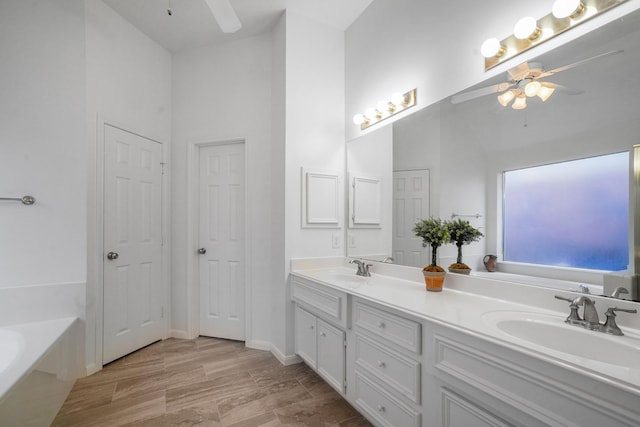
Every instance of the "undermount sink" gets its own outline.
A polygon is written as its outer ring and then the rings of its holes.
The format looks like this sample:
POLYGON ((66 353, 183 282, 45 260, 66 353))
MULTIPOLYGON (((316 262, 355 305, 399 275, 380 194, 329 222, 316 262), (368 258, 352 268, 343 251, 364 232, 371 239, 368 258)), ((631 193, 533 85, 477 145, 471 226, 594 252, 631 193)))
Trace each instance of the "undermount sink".
POLYGON ((314 276, 320 280, 336 283, 341 285, 354 287, 369 282, 370 277, 359 276, 354 273, 347 273, 339 271, 323 271, 314 276))
POLYGON ((530 342, 528 343, 554 351, 572 355, 580 358, 617 366, 637 368, 640 351, 640 339, 636 336, 612 336, 596 331, 585 330, 580 327, 564 324, 564 317, 528 312, 495 311, 483 314, 483 319, 486 324, 515 339, 530 342))

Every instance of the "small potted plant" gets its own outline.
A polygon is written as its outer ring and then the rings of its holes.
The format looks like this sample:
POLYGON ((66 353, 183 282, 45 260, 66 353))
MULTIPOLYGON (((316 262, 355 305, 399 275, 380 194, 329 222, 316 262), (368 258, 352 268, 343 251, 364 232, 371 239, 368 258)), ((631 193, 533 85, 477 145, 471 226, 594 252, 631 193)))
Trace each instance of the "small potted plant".
POLYGON ((464 274, 469 274, 471 270, 470 267, 462 262, 462 246, 474 242, 479 241, 484 235, 477 229, 471 226, 469 222, 461 219, 457 219, 446 223, 449 233, 449 242, 455 244, 458 250, 456 263, 449 265, 449 271, 452 272, 464 274))
POLYGON ((423 247, 431 246, 431 264, 423 268, 423 274, 425 278, 426 286, 428 291, 441 291, 446 272, 443 268, 437 265, 437 249, 444 244, 448 242, 450 238, 447 224, 438 218, 424 219, 416 223, 413 230, 416 236, 422 238, 423 242, 423 247))

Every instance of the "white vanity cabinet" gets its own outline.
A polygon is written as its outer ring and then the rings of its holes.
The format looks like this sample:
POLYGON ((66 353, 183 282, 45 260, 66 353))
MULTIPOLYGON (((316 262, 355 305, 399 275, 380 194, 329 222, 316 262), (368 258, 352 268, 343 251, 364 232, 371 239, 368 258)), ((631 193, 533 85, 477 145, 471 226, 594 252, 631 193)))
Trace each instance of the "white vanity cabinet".
POLYGON ((421 427, 421 359, 422 355, 421 336, 421 323, 393 310, 385 309, 381 306, 356 299, 353 303, 353 349, 349 353, 349 366, 353 367, 351 376, 354 386, 349 395, 357 408, 378 425, 387 426, 421 427))
MULTIPOLYGON (((382 278, 368 282, 350 280, 344 287, 327 285, 321 280, 308 279, 294 274, 292 278, 292 299, 295 303, 295 345, 297 354, 375 425, 389 427, 502 427, 507 426, 640 427, 640 400, 638 388, 638 370, 603 362, 602 367, 582 366, 580 356, 573 361, 563 361, 552 354, 492 335, 472 322, 482 322, 482 317, 471 312, 471 303, 481 303, 471 294, 458 293, 425 295, 423 286, 398 281, 382 278)), ((511 306, 502 300, 482 301, 493 310, 509 310, 511 306)), ((334 277, 350 277, 347 273, 334 273, 334 277)))
POLYGON ((427 424, 450 427, 485 426, 523 426, 628 427, 640 425, 640 415, 638 411, 639 397, 575 370, 566 369, 529 355, 448 327, 425 322, 425 345, 431 348, 425 359, 425 393, 431 396, 425 402, 425 411, 438 418, 427 424))
POLYGON ((295 312, 295 351, 304 361, 320 375, 334 388, 341 393, 345 394, 346 364, 345 356, 347 317, 347 294, 319 284, 294 277, 292 281, 292 300, 296 303, 295 312))

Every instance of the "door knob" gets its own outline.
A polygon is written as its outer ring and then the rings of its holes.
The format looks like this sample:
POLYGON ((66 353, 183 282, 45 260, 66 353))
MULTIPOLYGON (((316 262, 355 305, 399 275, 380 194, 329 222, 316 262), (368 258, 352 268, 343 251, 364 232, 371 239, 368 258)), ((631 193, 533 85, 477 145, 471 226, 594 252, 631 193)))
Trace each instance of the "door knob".
POLYGON ((198 248, 198 253, 201 254, 206 254, 206 249, 204 248, 200 248, 199 250, 198 248))
POLYGON ((110 260, 115 260, 119 258, 119 254, 114 252, 110 252, 107 254, 107 258, 110 260))

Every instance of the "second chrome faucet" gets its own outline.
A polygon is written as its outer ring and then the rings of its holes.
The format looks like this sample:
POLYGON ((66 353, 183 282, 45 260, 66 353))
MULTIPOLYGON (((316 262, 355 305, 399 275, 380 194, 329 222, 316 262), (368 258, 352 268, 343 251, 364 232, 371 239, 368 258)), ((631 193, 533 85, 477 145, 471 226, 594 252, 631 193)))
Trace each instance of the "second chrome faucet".
POLYGON ((609 308, 605 314, 607 318, 605 324, 600 324, 598 314, 595 305, 595 301, 584 295, 579 296, 575 298, 568 298, 556 295, 554 298, 570 302, 570 313, 565 322, 572 325, 576 325, 590 330, 594 330, 615 335, 624 335, 615 322, 615 311, 633 313, 637 313, 637 309, 622 309, 615 307, 609 308), (579 306, 584 306, 582 319, 578 312, 579 306))
POLYGON ((372 265, 373 264, 367 264, 361 260, 353 259, 349 261, 349 263, 354 264, 354 263, 357 265, 358 269, 356 273, 356 275, 367 277, 371 276, 369 269, 372 265))

